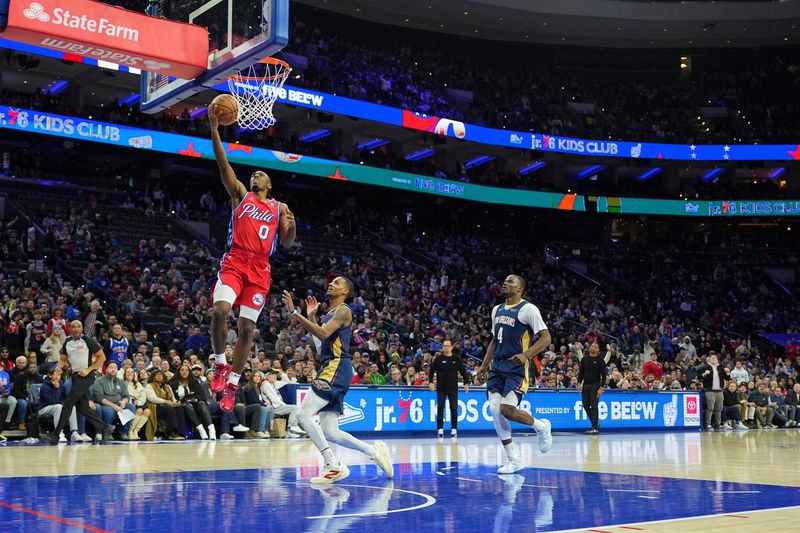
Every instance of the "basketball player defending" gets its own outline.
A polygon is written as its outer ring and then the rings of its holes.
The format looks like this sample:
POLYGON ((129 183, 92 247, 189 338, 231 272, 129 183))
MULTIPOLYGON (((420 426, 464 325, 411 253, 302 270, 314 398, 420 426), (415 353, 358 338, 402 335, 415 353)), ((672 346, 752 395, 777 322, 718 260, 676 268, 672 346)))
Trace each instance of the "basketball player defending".
POLYGON ((296 238, 296 226, 294 216, 287 206, 271 197, 272 181, 265 172, 257 170, 250 176, 250 191, 238 180, 227 159, 218 131, 218 118, 212 106, 209 110, 209 121, 213 148, 223 184, 231 199, 232 213, 227 238, 228 252, 223 255, 213 294, 214 303, 211 328, 214 373, 210 386, 215 393, 225 390, 220 405, 221 410, 232 412, 241 373, 252 345, 255 325, 270 290, 271 280, 269 257, 275 250, 279 238, 282 245, 288 249, 296 238), (232 305, 239 305, 238 338, 233 350, 233 366, 229 365, 224 354, 228 330, 227 319, 232 305))
POLYGON ((345 478, 349 475, 349 469, 337 459, 328 443, 329 440, 341 446, 360 451, 376 462, 389 478, 393 477, 393 466, 387 445, 379 441, 372 445, 362 442, 339 428, 338 419, 343 412, 344 399, 354 374, 350 350, 353 320, 350 308, 345 303, 345 299, 354 297, 354 288, 351 281, 343 277, 337 277, 329 285, 326 292, 330 310, 322 319, 322 325, 317 325, 316 314, 319 304, 313 296, 306 299, 307 319, 295 307, 291 294, 284 291, 282 299, 288 311, 296 317, 304 328, 316 338, 321 361, 319 373, 304 397, 297 417, 299 423, 321 453, 325 461, 325 469, 319 476, 311 479, 312 483, 329 484, 345 478), (315 423, 313 416, 319 412, 319 424, 315 423))
POLYGON ((524 468, 520 460, 519 452, 512 440, 510 421, 533 427, 537 432, 540 452, 547 453, 552 446, 551 423, 544 419, 535 419, 529 413, 517 408, 528 389, 529 362, 549 345, 551 337, 537 307, 521 298, 525 288, 525 280, 520 276, 511 274, 505 280, 502 287, 505 303, 496 306, 492 312, 493 339, 488 348, 484 359, 477 373, 482 378, 488 371, 487 392, 495 429, 504 446, 508 460, 497 470, 498 474, 511 474, 524 468), (538 340, 531 344, 534 335, 538 340))

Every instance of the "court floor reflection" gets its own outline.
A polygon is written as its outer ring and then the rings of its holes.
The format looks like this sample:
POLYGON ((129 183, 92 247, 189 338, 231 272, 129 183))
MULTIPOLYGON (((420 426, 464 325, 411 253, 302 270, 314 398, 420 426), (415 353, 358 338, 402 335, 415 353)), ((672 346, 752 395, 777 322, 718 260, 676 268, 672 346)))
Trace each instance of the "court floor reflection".
MULTIPOLYGON (((126 474, 20 477, 5 478, 0 488, 0 523, 9 531, 67 530, 63 520, 99 531, 143 532, 152 530, 217 531, 246 530, 324 532, 413 532, 423 530, 453 532, 491 532, 547 531, 680 518, 800 505, 800 488, 761 484, 580 471, 576 469, 531 468, 509 476, 497 476, 496 466, 461 460, 462 453, 472 454, 471 444, 462 446, 449 444, 429 446, 427 457, 399 463, 395 480, 386 481, 373 465, 354 465, 350 478, 334 486, 313 487, 306 481, 317 473, 319 465, 310 463, 289 467, 126 474)), ((605 453, 600 442, 587 440, 586 455, 605 453)), ((192 446, 163 446, 167 449, 188 451, 192 446)), ((126 447, 111 447, 122 453, 126 447)))

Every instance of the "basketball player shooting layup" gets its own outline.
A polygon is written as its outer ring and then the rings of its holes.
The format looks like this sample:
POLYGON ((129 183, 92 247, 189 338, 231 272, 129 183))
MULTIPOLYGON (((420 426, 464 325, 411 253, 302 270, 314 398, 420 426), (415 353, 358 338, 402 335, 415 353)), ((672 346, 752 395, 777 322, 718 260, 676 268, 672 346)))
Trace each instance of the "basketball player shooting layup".
POLYGON ((232 212, 227 241, 228 251, 223 255, 213 294, 214 303, 211 328, 214 372, 210 387, 215 392, 225 391, 219 405, 221 409, 228 412, 233 410, 239 380, 252 344, 255 325, 270 290, 271 280, 269 257, 274 252, 279 238, 282 245, 288 249, 296 238, 296 226, 294 216, 287 206, 271 197, 271 179, 264 171, 256 170, 250 177, 250 191, 238 180, 226 157, 218 130, 219 120, 214 105, 209 107, 209 120, 213 148, 223 184, 231 199, 232 212), (233 366, 229 365, 224 354, 228 330, 227 319, 232 305, 239 305, 238 338, 233 351, 233 366))
POLYGON ((492 312, 493 339, 487 349, 485 357, 477 373, 482 378, 488 370, 487 391, 495 429, 504 446, 508 460, 497 470, 498 474, 511 474, 524 468, 512 439, 509 420, 532 427, 537 431, 540 452, 547 453, 552 446, 551 423, 544 419, 534 419, 532 415, 517 408, 528 389, 529 361, 544 350, 549 345, 551 337, 537 307, 521 298, 526 283, 522 277, 511 274, 505 280, 502 287, 505 303, 496 306, 492 312), (531 345, 534 334, 538 339, 531 345))
POLYGON ((302 402, 297 419, 325 460, 325 469, 319 476, 311 479, 311 483, 328 484, 347 478, 350 470, 336 458, 327 441, 362 452, 379 465, 388 478, 392 479, 394 471, 387 445, 379 441, 372 445, 363 442, 338 428, 338 418, 343 411, 344 399, 354 374, 350 350, 353 317, 350 309, 345 303, 345 299, 354 297, 354 288, 351 281, 343 277, 337 277, 329 285, 326 292, 331 310, 322 318, 322 325, 317 325, 316 314, 319 304, 312 295, 306 301, 308 318, 304 317, 295 307, 291 294, 284 290, 282 300, 288 311, 294 315, 303 327, 319 341, 318 349, 321 362, 320 372, 313 381, 302 402), (312 417, 319 412, 319 425, 312 417))

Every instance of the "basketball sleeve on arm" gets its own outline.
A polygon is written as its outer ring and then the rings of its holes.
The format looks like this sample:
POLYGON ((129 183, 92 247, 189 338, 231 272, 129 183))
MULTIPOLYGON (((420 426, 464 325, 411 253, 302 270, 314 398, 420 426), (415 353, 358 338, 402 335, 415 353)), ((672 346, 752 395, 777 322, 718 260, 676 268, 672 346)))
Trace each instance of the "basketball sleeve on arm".
POLYGON ((520 311, 518 316, 521 323, 526 325, 535 333, 548 329, 538 308, 534 305, 528 302, 520 311))
POLYGON ((492 331, 494 331, 494 327, 495 323, 496 315, 500 305, 496 305, 492 310, 491 315, 491 319, 492 331))

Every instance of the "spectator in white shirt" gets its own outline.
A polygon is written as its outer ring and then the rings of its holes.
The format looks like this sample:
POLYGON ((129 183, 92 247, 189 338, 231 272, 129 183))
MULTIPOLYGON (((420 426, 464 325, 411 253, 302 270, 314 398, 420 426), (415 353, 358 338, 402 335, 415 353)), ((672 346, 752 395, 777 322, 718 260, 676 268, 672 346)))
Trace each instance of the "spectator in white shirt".
POLYGON ((286 404, 280 394, 279 389, 288 384, 284 373, 278 369, 270 369, 267 374, 266 378, 261 385, 261 394, 272 404, 274 416, 289 415, 287 426, 287 430, 296 436, 304 435, 306 433, 298 426, 297 417, 299 406, 286 404), (281 379, 277 380, 280 374, 281 379))
POLYGON ((736 361, 735 366, 730 375, 731 379, 735 380, 737 384, 748 383, 750 380, 750 375, 748 371, 743 366, 742 361, 736 361))

